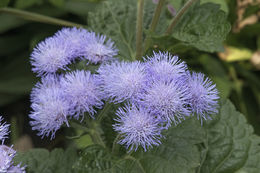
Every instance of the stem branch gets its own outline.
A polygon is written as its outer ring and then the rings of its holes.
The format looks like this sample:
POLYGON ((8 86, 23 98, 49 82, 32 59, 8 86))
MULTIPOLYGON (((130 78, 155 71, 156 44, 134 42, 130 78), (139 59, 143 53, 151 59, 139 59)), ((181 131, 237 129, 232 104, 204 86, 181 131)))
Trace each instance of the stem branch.
MULTIPOLYGON (((158 3, 153 16, 151 24, 149 29, 150 33, 153 33, 155 30, 159 20, 163 5, 164 5, 165 1, 166 0, 160 0, 158 3)), ((149 47, 151 43, 151 38, 149 38, 146 36, 144 43, 144 50, 146 51, 149 47)))
POLYGON ((137 15, 136 32, 136 59, 139 60, 141 59, 142 53, 142 48, 143 34, 143 30, 142 32, 143 26, 143 12, 144 4, 144 0, 138 0, 137 7, 137 15))
POLYGON ((170 23, 170 24, 165 33, 166 35, 170 35, 171 34, 173 29, 176 25, 179 20, 182 16, 188 9, 196 0, 188 0, 184 6, 180 9, 176 15, 172 20, 170 23))
POLYGON ((22 19, 28 20, 50 24, 66 26, 71 27, 83 27, 82 25, 75 23, 59 19, 58 19, 51 17, 35 13, 22 10, 10 8, 0 8, 0 13, 5 13, 16 16, 17 17, 24 18, 22 19))

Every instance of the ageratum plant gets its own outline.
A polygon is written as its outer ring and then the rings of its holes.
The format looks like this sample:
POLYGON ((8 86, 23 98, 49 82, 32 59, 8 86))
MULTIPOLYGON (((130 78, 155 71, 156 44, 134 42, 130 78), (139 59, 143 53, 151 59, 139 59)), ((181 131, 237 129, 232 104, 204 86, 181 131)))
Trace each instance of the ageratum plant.
MULTIPOLYGON (((193 0, 189 0, 176 12, 170 1, 160 0, 137 0, 123 0, 117 1, 113 0, 109 2, 102 2, 93 12, 88 14, 88 25, 84 27, 70 23, 52 35, 39 42, 34 48, 30 56, 32 70, 39 79, 31 92, 31 111, 29 115, 31 128, 43 139, 50 142, 60 136, 68 141, 64 150, 56 149, 50 152, 45 150, 35 149, 15 157, 15 152, 12 147, 2 146, 3 151, 0 160, 1 171, 26 172, 86 172, 113 173, 117 172, 154 173, 189 173, 209 173, 240 172, 257 173, 260 159, 259 137, 253 134, 252 127, 247 124, 244 117, 234 109, 233 105, 224 98, 220 98, 221 94, 218 87, 212 79, 197 69, 195 70, 184 61, 184 57, 178 56, 178 50, 181 46, 200 50, 198 53, 219 51, 226 36, 230 29, 225 13, 216 4, 210 3, 202 4, 193 0), (77 145, 78 140, 82 140, 81 146, 77 145), (66 131, 59 135, 62 129, 66 131), (137 20, 129 22, 133 18, 137 20)), ((5 123, 0 126, 0 140, 4 141, 8 133, 8 127, 5 123)))
POLYGON ((90 121, 91 122, 98 118, 97 109, 102 109, 105 104, 117 104, 122 103, 115 112, 116 117, 113 126, 114 130, 120 135, 117 142, 125 146, 129 151, 136 150, 141 147, 146 151, 153 146, 161 144, 162 132, 167 129, 182 122, 190 116, 196 115, 202 124, 204 120, 210 119, 210 115, 218 113, 218 92, 214 83, 202 73, 190 72, 185 62, 167 52, 155 52, 150 56, 143 58, 143 61, 128 62, 124 60, 120 61, 116 59, 117 50, 113 42, 102 35, 91 32, 81 28, 64 28, 51 37, 47 38, 36 46, 32 53, 31 58, 33 69, 41 78, 41 82, 37 83, 31 94, 32 110, 30 114, 32 129, 38 131, 38 135, 54 138, 56 132, 64 123, 68 127, 71 119, 90 121), (92 73, 87 70, 70 70, 67 65, 76 61, 84 61, 86 66, 91 63, 95 64, 99 62, 101 64, 97 70, 92 73))

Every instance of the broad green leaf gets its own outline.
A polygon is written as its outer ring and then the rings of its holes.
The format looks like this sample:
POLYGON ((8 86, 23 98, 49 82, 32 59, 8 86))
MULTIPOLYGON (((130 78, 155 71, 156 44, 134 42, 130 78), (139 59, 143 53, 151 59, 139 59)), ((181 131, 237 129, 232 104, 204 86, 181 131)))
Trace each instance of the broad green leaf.
POLYGON ((120 56, 129 59, 133 59, 135 55, 135 35, 136 13, 136 1, 130 0, 125 0, 115 1, 106 1, 101 4, 99 8, 96 9, 96 12, 91 12, 88 17, 88 22, 91 29, 96 32, 99 32, 108 36, 115 42, 117 47, 120 51, 120 56))
POLYGON ((260 158, 260 152, 259 154, 260 147, 255 144, 259 144, 259 137, 254 137, 252 127, 246 123, 246 119, 242 114, 235 110, 235 108, 230 101, 225 101, 221 103, 221 107, 219 115, 212 121, 210 121, 206 124, 207 136, 205 144, 206 152, 204 155, 201 170, 202 173, 207 173, 209 172, 214 173, 235 172, 239 170, 248 170, 252 169, 256 170, 258 168, 254 167, 256 163, 254 161, 250 166, 250 161, 254 159, 259 160, 260 158), (252 150, 255 150, 256 154, 252 154, 252 150))
POLYGON ((7 6, 10 0, 1 0, 0 3, 0 8, 3 7, 7 6))
POLYGON ((167 173, 175 172, 182 173, 191 173, 196 171, 196 169, 200 164, 200 151, 198 146, 204 141, 205 133, 199 122, 196 118, 192 118, 185 121, 176 127, 171 127, 167 132, 165 136, 165 140, 163 140, 160 146, 148 151, 144 153, 137 153, 137 157, 142 165, 145 172, 154 173, 162 172, 167 173))
POLYGON ((227 35, 230 30, 230 25, 227 20, 227 16, 226 16, 225 12, 219 9, 220 6, 215 4, 209 3, 199 5, 199 3, 195 3, 181 18, 173 30, 173 37, 185 43, 198 49, 203 51, 210 52, 222 51, 223 49, 222 43, 225 39, 227 35))
POLYGON ((201 2, 201 4, 211 2, 212 3, 219 4, 220 5, 220 9, 227 13, 229 12, 228 5, 227 6, 227 1, 225 0, 216 0, 218 1, 214 0, 200 0, 201 2))
POLYGON ((65 151, 61 149, 54 149, 53 151, 49 152, 48 150, 44 149, 33 149, 25 153, 19 153, 15 156, 14 161, 17 164, 21 162, 23 166, 24 165, 27 165, 25 170, 29 173, 59 173, 71 173, 72 171, 72 164, 73 166, 75 159, 76 161, 76 153, 74 149, 70 148, 65 151))
MULTIPOLYGON (((114 41, 116 42, 116 45, 119 50, 119 54, 120 58, 131 60, 135 59, 135 51, 136 29, 136 16, 137 6, 136 1, 130 0, 119 0, 121 1, 114 0, 109 1, 105 1, 97 8, 95 12, 91 12, 88 17, 88 22, 90 29, 96 32, 99 32, 106 35, 114 41)), ((151 22, 153 16, 153 12, 156 6, 150 0, 146 0, 144 7, 144 16, 143 23, 144 29, 148 29, 151 22)), ((156 29, 158 33, 163 33, 165 29, 167 24, 165 18, 161 18, 160 22, 158 25, 157 29, 156 29)))

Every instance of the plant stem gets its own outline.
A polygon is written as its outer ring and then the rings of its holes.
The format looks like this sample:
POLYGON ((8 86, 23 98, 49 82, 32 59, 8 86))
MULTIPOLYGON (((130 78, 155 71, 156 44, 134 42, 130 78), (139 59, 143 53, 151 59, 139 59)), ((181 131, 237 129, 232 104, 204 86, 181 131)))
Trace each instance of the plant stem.
POLYGON ((16 16, 22 18, 26 20, 30 20, 32 21, 45 23, 50 24, 66 26, 73 27, 82 27, 84 26, 76 23, 75 23, 59 19, 58 19, 51 17, 35 13, 31 12, 29 12, 17 9, 9 8, 0 8, 0 13, 5 13, 16 16))
POLYGON ((100 134, 96 129, 92 129, 90 134, 91 140, 92 138, 93 143, 98 144, 104 147, 105 148, 106 147, 105 144, 102 139, 100 134))
MULTIPOLYGON (((153 16, 151 24, 149 29, 150 33, 153 33, 155 30, 159 20, 163 5, 164 5, 165 1, 166 0, 160 0, 158 3, 153 16)), ((146 51, 149 47, 151 43, 151 38, 149 38, 146 36, 144 43, 144 50, 146 51)))
POLYGON ((188 0, 184 6, 180 9, 176 15, 172 20, 170 23, 170 24, 165 33, 166 35, 170 35, 171 34, 173 29, 176 25, 179 20, 182 16, 188 9, 196 0, 188 0))
POLYGON ((139 60, 141 59, 142 53, 142 48, 143 34, 143 30, 142 32, 143 26, 143 12, 144 4, 144 0, 138 0, 137 5, 137 15, 136 32, 136 59, 139 60))
POLYGON ((106 104, 105 102, 105 105, 103 109, 99 114, 97 118, 97 122, 101 122, 104 116, 104 114, 105 116, 107 112, 111 106, 111 104, 107 102, 106 104))
POLYGON ((119 148, 119 147, 118 143, 117 143, 121 135, 119 133, 114 140, 113 143, 112 149, 112 153, 115 154, 118 152, 119 148))

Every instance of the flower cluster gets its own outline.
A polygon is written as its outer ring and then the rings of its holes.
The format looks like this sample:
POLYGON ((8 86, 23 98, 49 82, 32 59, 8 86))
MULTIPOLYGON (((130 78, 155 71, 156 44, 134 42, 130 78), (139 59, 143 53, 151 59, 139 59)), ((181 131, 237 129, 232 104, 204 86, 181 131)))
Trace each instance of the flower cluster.
POLYGON ((210 115, 218 113, 218 92, 215 85, 203 73, 190 72, 185 62, 181 61, 177 56, 173 56, 167 52, 154 52, 152 56, 144 57, 142 62, 138 61, 131 62, 123 61, 117 61, 114 57, 118 54, 113 42, 102 35, 96 34, 83 29, 71 28, 64 28, 56 33, 53 37, 49 37, 35 48, 31 56, 33 71, 43 78, 36 85, 31 94, 32 110, 30 116, 33 129, 39 131, 38 135, 43 136, 51 136, 51 139, 55 137, 56 131, 64 124, 69 125, 68 120, 72 118, 78 119, 88 113, 93 119, 97 109, 101 109, 105 101, 117 104, 122 103, 125 105, 119 108, 116 113, 115 123, 112 128, 120 134, 118 142, 131 150, 137 150, 140 145, 145 151, 151 147, 159 145, 162 137, 162 131, 167 129, 172 125, 176 125, 180 123, 190 116, 195 115, 201 121, 210 119, 210 115), (71 71, 67 65, 75 62, 76 58, 80 60, 86 59, 92 64, 102 63, 94 74, 86 70, 77 70, 71 71), (64 71, 57 71, 60 69, 64 71))
POLYGON ((187 117, 191 115, 196 115, 200 121, 210 119, 209 115, 217 112, 217 106, 218 92, 215 85, 201 73, 189 72, 185 63, 179 60, 178 56, 173 56, 166 52, 158 52, 149 57, 144 58, 144 62, 113 62, 101 65, 98 71, 102 91, 106 100, 115 103, 126 102, 125 106, 117 111, 115 120, 114 129, 121 135, 120 144, 125 144, 127 148, 136 149, 141 146, 146 150, 154 145, 159 145, 162 130, 167 129, 173 124, 176 125, 183 121, 187 117))
POLYGON ((3 120, 1 116, 0 115, 0 141, 2 141, 2 143, 0 146, 0 172, 4 172, 11 173, 15 172, 18 173, 25 173, 25 167, 21 167, 21 164, 16 165, 13 165, 13 161, 12 161, 16 153, 16 151, 10 147, 7 146, 3 144, 5 139, 8 138, 7 136, 9 132, 9 124, 3 123, 1 123, 2 119, 3 120))
POLYGON ((96 64, 100 62, 103 62, 114 59, 117 54, 117 50, 111 40, 106 38, 106 36, 94 33, 81 28, 63 28, 52 36, 39 43, 33 51, 31 57, 32 70, 42 77, 40 82, 37 83, 31 94, 31 103, 32 111, 29 116, 32 120, 30 122, 33 130, 37 130, 40 137, 49 136, 53 139, 57 130, 65 123, 69 127, 68 119, 73 118, 77 119, 85 113, 89 113, 92 118, 96 112, 95 108, 102 108, 103 105, 102 96, 98 86, 98 80, 96 75, 90 73, 90 71, 81 70, 71 71, 68 66, 70 64, 75 62, 77 58, 80 60, 87 60, 92 63, 96 64), (67 73, 62 73, 58 70, 67 70, 67 73))
POLYGON ((64 28, 57 32, 54 36, 46 38, 46 39, 38 44, 34 49, 30 57, 32 66, 33 66, 32 71, 38 73, 38 76, 41 76, 45 74, 52 74, 60 70, 67 70, 69 64, 73 63, 77 58, 89 60, 92 63, 97 63, 102 62, 113 59, 113 57, 117 55, 117 50, 114 45, 114 43, 110 39, 106 40, 106 36, 93 33, 81 28, 80 29, 74 28, 64 28))

